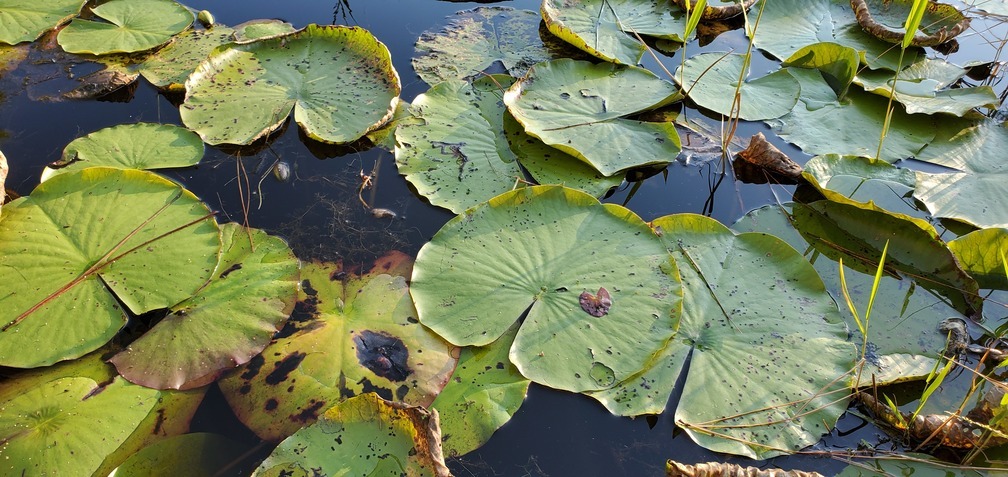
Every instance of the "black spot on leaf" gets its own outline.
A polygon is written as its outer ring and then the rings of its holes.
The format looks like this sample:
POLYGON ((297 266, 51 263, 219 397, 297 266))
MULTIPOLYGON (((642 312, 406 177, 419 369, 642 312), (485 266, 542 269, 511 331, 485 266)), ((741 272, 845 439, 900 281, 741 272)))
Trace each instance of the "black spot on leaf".
POLYGON ((278 362, 274 364, 274 370, 265 378, 265 382, 271 385, 275 385, 285 381, 288 377, 290 372, 297 368, 306 356, 306 354, 304 353, 295 352, 288 355, 278 362))
POLYGON ((369 330, 365 330, 353 337, 356 347, 356 353, 360 363, 377 375, 395 382, 403 381, 413 372, 408 366, 408 349, 400 339, 385 333, 377 333, 369 330))

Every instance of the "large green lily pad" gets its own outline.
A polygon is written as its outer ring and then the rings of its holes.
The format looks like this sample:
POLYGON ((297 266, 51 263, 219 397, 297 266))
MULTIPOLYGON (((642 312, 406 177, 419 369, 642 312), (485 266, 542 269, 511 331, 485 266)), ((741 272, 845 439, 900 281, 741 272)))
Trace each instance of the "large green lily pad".
POLYGON ((311 25, 297 32, 238 45, 226 45, 217 49, 186 80, 186 98, 180 110, 183 122, 210 144, 248 144, 280 128, 293 109, 295 120, 312 139, 330 143, 348 143, 381 126, 392 117, 401 86, 387 48, 365 29, 354 27, 311 25))
POLYGON ((989 120, 970 125, 960 122, 949 124, 951 137, 935 141, 922 150, 917 159, 955 169, 961 172, 931 174, 923 172, 918 172, 915 196, 921 200, 935 216, 955 219, 973 224, 979 227, 1008 227, 1008 212, 1003 205, 1003 199, 1008 193, 1008 183, 1005 179, 1008 170, 1005 161, 1001 159, 1008 148, 1008 127, 989 120))
POLYGON ((11 45, 23 42, 34 41, 46 31, 67 22, 78 13, 86 0, 53 0, 42 2, 26 2, 22 0, 0 0, 0 43, 11 45))
POLYGON ((894 100, 904 105, 906 112, 928 114, 945 113, 961 117, 975 108, 985 107, 995 109, 1000 101, 992 88, 986 85, 974 87, 947 88, 966 74, 966 70, 941 60, 931 59, 924 59, 904 68, 896 77, 894 95, 893 90, 894 73, 887 71, 863 71, 857 74, 854 81, 870 92, 886 97, 892 96, 894 100))
POLYGON ((865 204, 869 202, 886 211, 906 217, 925 218, 925 213, 917 208, 910 199, 916 182, 913 170, 897 167, 884 161, 856 156, 844 156, 833 154, 812 157, 806 164, 802 174, 807 181, 828 199, 837 202, 865 204))
MULTIPOLYGON (((891 44, 876 38, 863 31, 857 20, 848 0, 775 0, 766 4, 754 37, 755 46, 782 60, 786 59, 802 48, 820 42, 831 42, 853 48, 859 52, 861 62, 873 69, 884 69, 895 71, 899 68, 900 51, 891 44)), ((922 53, 918 48, 911 48, 906 51, 903 64, 910 64, 922 53)))
POLYGON ((510 358, 525 377, 548 386, 573 391, 607 389, 642 369, 672 335, 678 323, 680 287, 674 263, 643 221, 629 210, 612 204, 602 204, 583 192, 558 186, 532 186, 505 193, 450 220, 419 252, 410 288, 421 322, 454 344, 482 346, 497 340, 520 318, 525 318, 510 350, 510 358))
POLYGON ((172 42, 151 55, 138 67, 141 75, 156 87, 170 91, 183 92, 186 79, 196 68, 214 49, 231 41, 235 30, 222 25, 216 25, 212 29, 206 30, 192 29, 176 36, 172 42))
POLYGON ((168 316, 110 360, 122 376, 135 383, 158 389, 189 389, 209 384, 226 371, 244 363, 262 351, 290 314, 297 299, 299 262, 284 241, 259 230, 248 230, 232 222, 221 227, 222 251, 214 277, 192 297, 172 307, 168 316))
POLYGON ((504 106, 499 102, 504 89, 514 81, 506 77, 480 78, 472 84, 457 80, 439 83, 414 100, 410 108, 411 117, 400 122, 395 134, 397 145, 395 151, 397 168, 416 189, 433 204, 444 207, 457 213, 513 188, 517 178, 524 177, 504 135, 503 126, 504 106))
MULTIPOLYGON (((701 107, 712 110, 724 116, 731 116, 736 87, 740 79, 749 75, 740 75, 746 59, 740 54, 704 53, 689 58, 676 72, 674 77, 689 97, 701 107)), ((782 69, 753 80, 744 80, 739 89, 740 98, 738 114, 738 118, 751 121, 769 119, 783 116, 794 108, 800 94, 800 84, 791 75, 787 69, 782 69)))
POLYGON ((283 330, 261 354, 220 382, 220 386, 239 419, 263 439, 279 441, 313 421, 325 410, 348 397, 368 392, 376 392, 388 399, 416 405, 429 405, 447 381, 456 363, 450 345, 418 323, 404 276, 409 273, 410 260, 399 252, 379 259, 369 272, 358 277, 338 264, 309 263, 301 271, 303 293, 296 310, 283 330))
POLYGON ((699 444, 711 450, 763 458, 796 451, 817 441, 845 411, 856 355, 836 305, 824 287, 814 268, 796 251, 777 237, 756 233, 735 234, 716 221, 699 215, 682 214, 659 218, 650 224, 677 261, 683 281, 683 314, 677 334, 646 369, 611 389, 591 394, 615 414, 630 415, 662 412, 680 374, 686 371, 686 381, 675 413, 677 422, 699 444))
POLYGON ((539 25, 541 18, 538 12, 518 10, 508 7, 480 7, 472 10, 461 11, 450 17, 452 22, 440 32, 423 32, 416 44, 416 54, 412 60, 415 71, 427 84, 434 85, 445 80, 469 78, 485 70, 499 60, 509 75, 517 77, 525 74, 532 65, 552 58, 550 51, 539 35, 539 25))
POLYGON ((478 448, 488 441, 494 432, 508 422, 524 401, 530 383, 510 361, 508 355, 518 329, 517 322, 507 332, 491 344, 481 347, 467 347, 462 349, 456 369, 447 385, 438 395, 430 407, 438 410, 441 417, 442 443, 444 453, 450 457, 461 456, 478 448))
POLYGON ((193 415, 203 398, 206 389, 186 391, 155 391, 131 384, 116 376, 115 369, 103 361, 108 353, 116 351, 114 346, 107 346, 81 358, 47 367, 24 371, 4 381, 0 391, 0 422, 0 441, 6 444, 8 436, 15 434, 10 442, 18 441, 10 449, 0 446, 0 471, 5 475, 106 475, 131 455, 147 445, 187 431, 193 415), (24 474, 10 470, 19 463, 38 469, 24 474), (76 396, 52 391, 60 388, 91 392, 76 396), (125 404, 121 409, 116 403, 125 404))
MULTIPOLYGON (((940 322, 951 316, 963 316, 941 297, 916 283, 912 278, 884 274, 879 284, 868 329, 868 348, 865 365, 861 373, 861 385, 884 384, 921 379, 930 373, 945 347, 946 335, 937 329, 940 322)), ((805 256, 814 266, 837 303, 844 303, 839 274, 838 254, 842 254, 848 291, 862 316, 870 297, 880 251, 872 251, 875 262, 866 264, 855 248, 856 244, 843 241, 834 243, 836 247, 829 249, 826 240, 809 242, 796 228, 790 212, 806 207, 800 203, 781 206, 766 206, 752 211, 731 227, 740 232, 761 232, 771 234, 786 241, 805 256), (848 254, 838 249, 851 250, 848 254)), ((847 307, 842 305, 841 311, 853 335, 852 341, 860 343, 864 340, 847 307)))
POLYGON ((0 308, 7 310, 0 337, 0 365, 22 367, 43 366, 82 355, 106 343, 127 321, 119 301, 137 314, 173 305, 193 294, 208 279, 215 266, 220 244, 217 225, 205 205, 198 198, 178 185, 147 171, 89 168, 75 173, 61 174, 37 187, 32 194, 6 205, 0 227, 0 267, 19 277, 0 284, 0 308))
POLYGON ((626 117, 665 105, 679 98, 678 90, 673 84, 663 80, 643 68, 561 59, 534 65, 527 75, 509 88, 503 97, 509 111, 524 127, 526 132, 553 147, 587 162, 605 177, 634 167, 672 162, 681 149, 675 125, 668 122, 652 123, 626 117))
MULTIPOLYGON (((818 70, 798 68, 790 68, 790 73, 801 83, 801 97, 793 110, 785 116, 769 121, 780 137, 798 146, 807 154, 836 154, 875 157, 886 112, 888 101, 878 96, 854 90, 849 91, 845 98, 840 99, 818 70)), ((935 135, 932 118, 924 115, 909 115, 896 108, 893 113, 881 153, 881 159, 892 162, 912 157, 935 135)))
POLYGON ((264 462, 253 472, 253 477, 268 477, 324 475, 407 476, 447 477, 451 475, 444 463, 440 445, 440 432, 437 413, 384 400, 373 392, 348 399, 329 409, 316 423, 301 430, 282 442, 264 462))
POLYGON ((558 0, 544 0, 541 5, 541 13, 548 30, 559 38, 592 55, 607 61, 630 65, 638 64, 647 47, 634 34, 679 42, 684 42, 686 21, 684 13, 670 0, 588 0, 580 1, 558 0))
POLYGON ((42 180, 46 180, 58 174, 81 170, 87 167, 104 166, 128 169, 153 169, 186 167, 196 165, 204 155, 204 144, 198 136, 187 129, 172 124, 136 123, 118 125, 96 131, 73 141, 65 147, 60 160, 52 164, 43 171, 42 180))
POLYGON ((71 53, 84 53, 98 55, 113 53, 128 53, 149 50, 166 43, 176 34, 181 32, 190 26, 194 19, 193 14, 183 6, 172 0, 111 0, 90 9, 95 16, 106 21, 88 20, 76 18, 58 34, 57 40, 63 49, 71 53))

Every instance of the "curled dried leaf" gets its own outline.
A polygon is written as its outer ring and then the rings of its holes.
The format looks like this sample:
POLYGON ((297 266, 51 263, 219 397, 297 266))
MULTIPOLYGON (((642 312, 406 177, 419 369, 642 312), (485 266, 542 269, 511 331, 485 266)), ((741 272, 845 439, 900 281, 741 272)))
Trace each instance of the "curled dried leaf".
POLYGON ((596 295, 594 295, 585 290, 579 297, 579 302, 582 309, 587 313, 596 317, 601 317, 607 314, 612 304, 612 300, 610 294, 604 287, 600 287, 596 295))

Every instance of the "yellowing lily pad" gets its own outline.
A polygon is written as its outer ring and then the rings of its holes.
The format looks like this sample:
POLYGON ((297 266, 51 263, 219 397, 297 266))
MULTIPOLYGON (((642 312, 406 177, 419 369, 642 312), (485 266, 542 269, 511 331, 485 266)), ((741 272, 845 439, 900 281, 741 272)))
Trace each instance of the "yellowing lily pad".
POLYGON ((349 397, 375 391, 387 399, 417 405, 429 405, 447 381, 455 365, 450 345, 419 324, 403 275, 409 272, 411 261, 400 252, 379 259, 368 273, 358 276, 336 264, 310 263, 302 268, 302 296, 286 326, 264 351, 219 383, 228 401, 242 422, 264 439, 278 441, 317 419, 327 409, 349 397))

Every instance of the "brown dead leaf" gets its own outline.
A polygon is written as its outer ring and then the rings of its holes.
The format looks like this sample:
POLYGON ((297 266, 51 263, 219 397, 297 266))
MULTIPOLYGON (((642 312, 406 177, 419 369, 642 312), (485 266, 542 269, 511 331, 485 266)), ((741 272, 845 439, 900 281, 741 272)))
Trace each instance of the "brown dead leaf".
POLYGON ((798 470, 762 469, 755 467, 742 467, 736 464, 714 462, 702 463, 694 465, 687 465, 669 459, 666 465, 666 476, 671 477, 823 477, 823 475, 815 472, 807 472, 798 470))
POLYGON ((744 182, 758 184, 773 182, 783 184, 795 184, 802 181, 801 175, 802 167, 796 163, 780 150, 766 140, 762 133, 758 133, 751 138, 750 143, 746 149, 736 154, 736 159, 732 164, 737 177, 744 182))

